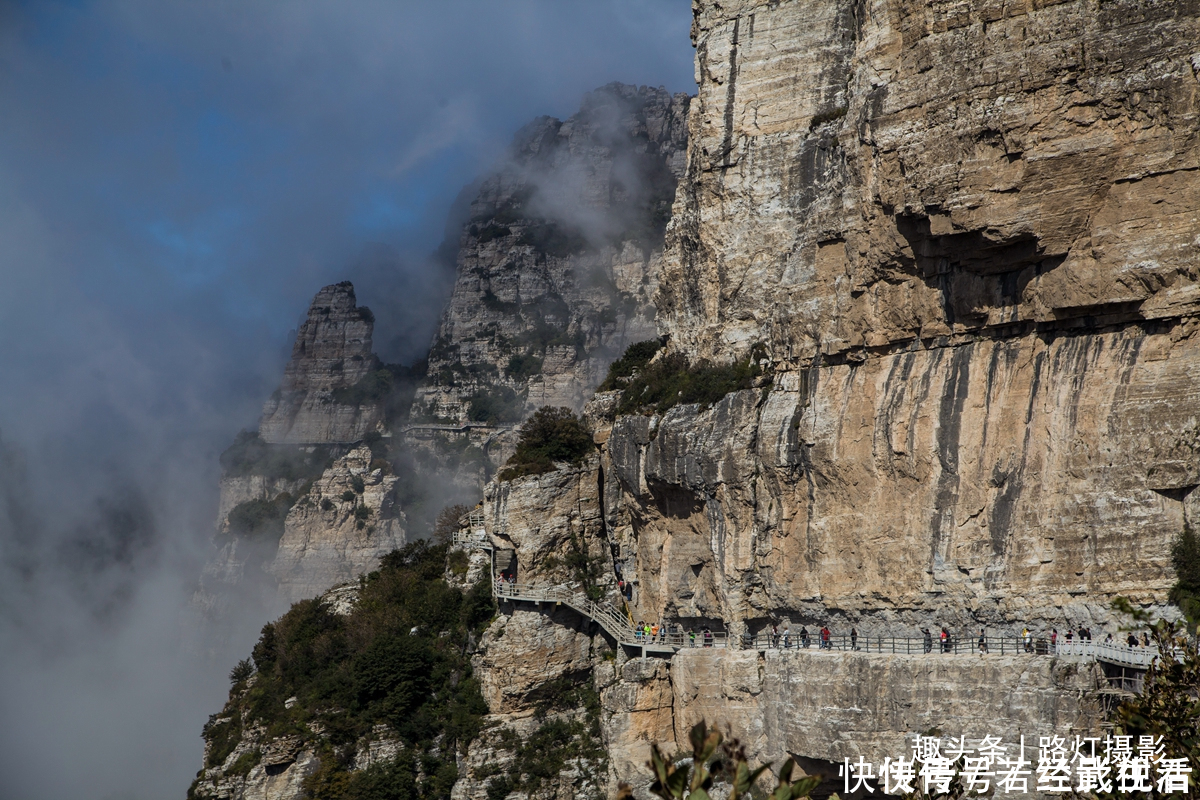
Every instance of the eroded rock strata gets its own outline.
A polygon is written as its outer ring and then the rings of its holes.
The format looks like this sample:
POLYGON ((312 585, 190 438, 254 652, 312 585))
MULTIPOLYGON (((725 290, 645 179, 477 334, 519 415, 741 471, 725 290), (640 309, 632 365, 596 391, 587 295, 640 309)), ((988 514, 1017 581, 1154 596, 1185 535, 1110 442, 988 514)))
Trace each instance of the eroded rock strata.
MULTIPOLYGON (((1023 627, 1115 629, 1109 602, 1119 595, 1166 614, 1170 541, 1194 518, 1197 494, 1196 415, 1200 393, 1195 324, 1199 235, 1197 4, 1105 3, 697 2, 694 27, 699 94, 690 106, 688 163, 668 230, 656 306, 669 353, 723 364, 755 353, 766 379, 709 406, 677 406, 663 413, 617 416, 614 398, 598 398, 590 410, 601 447, 602 536, 594 552, 614 552, 634 590, 632 616, 753 633, 786 621, 869 635, 915 635, 923 625, 1011 636, 1023 627)), ((967 724, 977 713, 1010 735, 1046 729, 1095 730, 1097 674, 1046 659, 959 657, 933 664, 918 657, 684 653, 643 673, 629 661, 617 689, 605 688, 608 744, 614 777, 637 776, 649 740, 682 742, 688 724, 699 717, 730 720, 764 759, 790 754, 834 762, 864 747, 893 752, 904 735, 940 719, 967 724)), ((543 547, 503 533, 518 494, 543 491, 537 487, 505 488, 489 497, 497 535, 538 580, 543 547)))
POLYGON ((292 354, 279 389, 264 406, 258 434, 268 443, 317 444, 356 442, 374 430, 383 417, 379 403, 362 403, 353 399, 352 389, 380 364, 372 349, 373 316, 367 307, 358 307, 353 287, 348 281, 322 288, 314 298, 305 321, 298 330, 292 354))
POLYGON ((405 545, 404 515, 395 502, 394 489, 397 480, 386 461, 374 458, 369 447, 360 445, 334 462, 288 512, 275 557, 266 569, 276 580, 280 597, 289 603, 318 595, 332 586, 352 581, 375 568, 383 555, 405 545))
POLYGON ((611 84, 586 95, 579 112, 564 121, 542 116, 515 135, 507 160, 482 182, 460 239, 456 282, 429 357, 429 380, 415 399, 416 416, 457 421, 513 423, 544 404, 580 407, 603 378, 607 366, 628 344, 655 336, 653 295, 658 283, 664 229, 684 162, 689 97, 653 88, 611 84))
MULTIPOLYGON (((596 396, 585 409, 599 449, 580 465, 488 485, 481 514, 502 568, 534 587, 568 586, 623 610, 617 577, 633 586, 629 617, 752 635, 772 626, 855 628, 862 637, 915 636, 922 626, 995 636, 1080 626, 1114 632, 1116 595, 1168 615, 1169 542, 1200 514, 1200 350, 1196 339, 1200 244, 1200 3, 1073 0, 1034 3, 883 0, 695 1, 693 30, 699 94, 689 103, 647 90, 599 95, 572 121, 538 121, 519 137, 513 167, 485 182, 460 257, 458 283, 431 358, 435 375, 418 396, 424 414, 458 423, 517 400, 522 413, 545 401, 580 406, 621 343, 665 335, 661 359, 680 356, 697 369, 752 358, 755 383, 711 403, 641 408, 615 392, 596 396), (662 255, 621 238, 586 252, 534 198, 542 186, 528 177, 539 158, 572 176, 580 165, 616 163, 596 141, 595 107, 633 101, 616 128, 679 178, 662 255), (617 289, 580 289, 579 276, 593 268, 617 289), (687 108, 686 164, 677 161, 684 133, 672 126, 687 108), (595 319, 591 292, 619 312, 595 319)), ((635 658, 570 608, 503 603, 471 659, 490 713, 459 761, 455 798, 543 798, 610 793, 624 779, 645 796, 647 744, 683 749, 688 727, 700 717, 730 725, 756 761, 796 756, 814 770, 843 758, 899 756, 913 732, 1026 737, 1096 733, 1100 723, 1097 667, 1049 656, 770 652, 687 649, 669 659, 635 658), (565 757, 535 782, 522 744, 559 732, 565 757)), ((476 550, 453 582, 485 577, 489 562, 476 550)), ((603 209, 614 183, 602 169, 593 194, 603 209)))

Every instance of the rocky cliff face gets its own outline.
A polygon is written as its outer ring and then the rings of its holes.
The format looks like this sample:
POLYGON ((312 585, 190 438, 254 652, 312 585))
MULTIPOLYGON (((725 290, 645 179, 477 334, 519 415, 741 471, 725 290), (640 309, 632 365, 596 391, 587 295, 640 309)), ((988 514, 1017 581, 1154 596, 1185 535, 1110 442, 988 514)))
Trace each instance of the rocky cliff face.
MULTIPOLYGON (((617 393, 597 396, 586 408, 600 451, 582 466, 488 485, 483 512, 503 569, 536 586, 569 586, 621 608, 616 575, 634 585, 631 616, 752 634, 785 621, 870 636, 913 635, 924 625, 1001 634, 1083 625, 1113 629, 1110 601, 1118 595, 1168 615, 1169 543, 1185 524, 1200 525, 1200 348, 1197 344, 1200 246, 1200 3, 1068 0, 1030 4, 841 0, 694 2, 699 94, 688 106, 687 155, 661 257, 634 237, 553 213, 556 195, 534 176, 554 175, 597 208, 613 209, 615 158, 596 132, 612 129, 673 170, 683 134, 674 124, 686 104, 649 91, 605 90, 568 122, 538 121, 518 138, 513 164, 485 183, 463 243, 459 277, 416 408, 430 417, 493 422, 544 402, 577 404, 598 381, 602 353, 647 336, 651 320, 670 340, 660 357, 721 364, 752 356, 762 371, 757 385, 712 402, 627 414, 617 393), (621 124, 606 129, 593 115, 611 106, 621 124), (594 268, 613 285, 581 280, 594 268)), ((472 660, 491 714, 462 760, 454 797, 560 797, 641 781, 648 743, 682 744, 698 717, 732 723, 756 760, 798 756, 812 765, 902 754, 906 735, 930 729, 1008 738, 1097 731, 1096 672, 1046 657, 684 651, 667 660, 630 658, 570 609, 506 605, 485 633, 472 660), (525 738, 567 755, 533 768, 525 738)))
POLYGON ((369 447, 359 446, 335 461, 289 511, 275 557, 265 569, 275 577, 281 598, 288 603, 316 596, 335 585, 355 580, 376 567, 382 556, 405 545, 404 517, 394 499, 394 488, 397 481, 386 461, 374 459, 369 447))
MULTIPOLYGON (((618 416, 616 397, 600 397, 588 410, 603 446, 596 476, 603 484, 595 550, 613 552, 634 588, 633 616, 753 632, 786 620, 871 635, 913 635, 924 624, 1011 634, 1023 627, 1114 626, 1108 603, 1119 594, 1166 614, 1170 542, 1197 514, 1196 410, 1200 405, 1195 318, 1200 250, 1197 41, 1200 5, 1064 2, 1031 5, 836 1, 695 3, 698 93, 690 108, 688 162, 669 225, 656 305, 668 353, 725 364, 754 352, 770 381, 706 405, 679 405, 664 413, 618 416)), ((1095 729, 1094 676, 1042 662, 955 660, 937 664, 880 656, 812 658, 687 653, 646 670, 628 664, 602 693, 613 776, 636 777, 647 741, 680 740, 698 716, 732 721, 761 756, 838 760, 868 746, 895 752, 904 734, 942 720, 985 719, 1010 731, 1095 729), (941 697, 917 695, 927 679, 941 697)), ((513 486, 490 494, 491 508, 522 508, 522 521, 539 516, 515 500, 534 489, 513 486)), ((517 536, 518 569, 545 562, 545 553, 517 536)), ((494 525, 524 526, 501 512, 494 525)))
POLYGON ((429 381, 416 395, 415 416, 491 423, 520 421, 528 411, 547 404, 580 407, 603 377, 606 366, 632 342, 655 337, 652 297, 657 286, 663 232, 684 160, 688 98, 658 89, 611 84, 585 96, 580 112, 564 121, 543 116, 517 133, 506 164, 482 183, 461 236, 455 287, 429 358, 429 381))
POLYGON ((1013 3, 919 3, 897 0, 763 3, 697 2, 694 30, 699 91, 690 116, 689 166, 672 223, 658 307, 662 326, 688 353, 721 357, 763 341, 780 364, 809 363, 817 356, 870 357, 879 348, 924 344, 946 335, 1014 336, 1171 320, 1196 312, 1197 117, 1197 6, 1193 3, 1092 2, 1013 3))
POLYGON ((1192 55, 1198 27, 1196 4, 984 4, 700 2, 694 28, 700 91, 690 117, 689 163, 669 232, 657 307, 672 347, 694 359, 728 360, 762 344, 775 382, 768 393, 731 395, 712 409, 677 408, 662 418, 617 419, 612 430, 613 526, 624 526, 655 612, 743 619, 753 625, 784 616, 1003 624, 1029 619, 1102 620, 1115 593, 1160 604, 1171 581, 1166 547, 1190 512, 1189 494, 1199 481, 1194 451, 1197 399, 1195 324, 1200 218, 1197 214, 1200 88, 1192 55))
POLYGON ((320 289, 312 302, 306 320, 298 331, 292 355, 279 390, 265 404, 259 430, 262 439, 267 443, 316 444, 357 441, 376 428, 382 417, 382 409, 376 396, 365 402, 370 391, 353 391, 368 375, 379 368, 379 361, 372 352, 373 315, 367 308, 357 306, 353 287, 348 281, 320 289))

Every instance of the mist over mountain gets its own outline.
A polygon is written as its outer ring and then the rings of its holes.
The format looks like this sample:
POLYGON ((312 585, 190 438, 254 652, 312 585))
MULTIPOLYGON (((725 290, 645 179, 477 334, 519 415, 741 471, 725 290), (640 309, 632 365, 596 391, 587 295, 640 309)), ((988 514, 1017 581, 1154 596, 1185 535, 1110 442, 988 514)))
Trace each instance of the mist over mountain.
POLYGON ((195 642, 186 607, 214 528, 220 455, 240 429, 255 426, 263 401, 279 382, 294 331, 316 289, 349 278, 376 318, 376 351, 387 363, 413 363, 427 352, 453 279, 453 252, 477 179, 499 161, 517 129, 540 115, 570 116, 586 92, 614 80, 692 91, 689 4, 531 2, 510 3, 358 4, 148 3, 0 4, 0 277, 0 375, 0 718, 1 795, 28 798, 148 798, 182 794, 199 758, 199 728, 226 688, 225 664, 251 644, 262 620, 235 622, 214 641, 195 642))

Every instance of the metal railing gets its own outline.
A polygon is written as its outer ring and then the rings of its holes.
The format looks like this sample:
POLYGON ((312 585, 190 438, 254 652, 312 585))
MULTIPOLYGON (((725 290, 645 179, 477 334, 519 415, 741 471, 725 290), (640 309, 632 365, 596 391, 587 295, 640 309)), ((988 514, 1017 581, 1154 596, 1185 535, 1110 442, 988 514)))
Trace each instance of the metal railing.
POLYGON ((499 599, 528 602, 562 604, 595 621, 618 643, 650 650, 676 650, 688 647, 730 648, 731 639, 723 632, 685 631, 679 626, 668 626, 660 629, 655 636, 631 625, 626 617, 614 607, 593 601, 580 593, 564 587, 550 586, 537 586, 521 583, 511 583, 498 579, 493 583, 495 594, 499 599))
POLYGON ((1146 668, 1160 655, 1157 646, 1139 647, 1083 641, 1049 643, 1043 639, 1025 639, 1021 637, 985 636, 981 645, 979 637, 951 636, 944 642, 937 637, 891 637, 841 634, 831 635, 828 641, 822 642, 819 632, 809 632, 807 637, 793 631, 742 636, 743 649, 821 649, 893 654, 960 654, 981 653, 1007 655, 1024 654, 1090 658, 1123 666, 1146 668))
POLYGON ((481 530, 472 530, 468 531, 458 531, 453 534, 452 538, 452 542, 457 545, 469 546, 487 550, 492 550, 494 547, 489 537, 481 530))
MULTIPOLYGON (((676 650, 695 647, 756 650, 781 649, 806 649, 894 654, 952 654, 1049 655, 1090 659, 1137 669, 1147 669, 1160 655, 1157 645, 1139 646, 1081 640, 1050 642, 1041 637, 989 636, 951 636, 945 640, 935 637, 907 637, 837 634, 822 642, 819 631, 809 632, 807 636, 794 632, 746 634, 735 638, 725 632, 685 630, 679 625, 661 626, 657 634, 640 629, 631 623, 628 614, 614 607, 592 601, 580 592, 559 586, 545 587, 522 583, 510 583, 493 574, 492 579, 493 594, 499 598, 531 602, 564 604, 596 622, 619 643, 654 650, 676 650)), ((486 533, 483 512, 473 511, 469 516, 469 530, 453 533, 454 544, 490 550, 495 547, 486 533)))

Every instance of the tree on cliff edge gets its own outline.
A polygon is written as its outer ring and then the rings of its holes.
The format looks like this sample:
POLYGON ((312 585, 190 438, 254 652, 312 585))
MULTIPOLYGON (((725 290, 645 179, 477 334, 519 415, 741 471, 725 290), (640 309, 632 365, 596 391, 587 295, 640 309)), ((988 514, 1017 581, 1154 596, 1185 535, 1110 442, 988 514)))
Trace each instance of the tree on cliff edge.
POLYGON ((1177 582, 1170 592, 1169 599, 1180 608, 1187 620, 1192 633, 1197 633, 1197 629, 1200 624, 1200 539, 1190 525, 1185 525, 1184 529, 1172 546, 1172 563, 1177 575, 1177 582))

